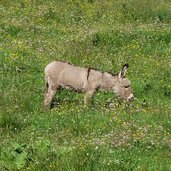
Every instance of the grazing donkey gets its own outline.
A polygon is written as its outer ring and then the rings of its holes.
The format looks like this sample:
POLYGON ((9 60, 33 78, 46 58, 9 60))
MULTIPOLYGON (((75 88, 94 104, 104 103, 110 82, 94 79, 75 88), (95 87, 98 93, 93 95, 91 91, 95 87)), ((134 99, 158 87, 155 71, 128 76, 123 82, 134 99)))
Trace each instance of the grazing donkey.
POLYGON ((54 61, 50 63, 45 67, 45 94, 44 103, 45 107, 50 108, 52 100, 55 95, 57 91, 60 87, 65 88, 73 89, 77 91, 80 91, 85 92, 84 100, 84 104, 86 105, 88 101, 93 95, 96 91, 97 89, 102 90, 109 90, 114 92, 118 95, 124 99, 129 100, 133 100, 134 97, 131 88, 130 84, 131 85, 130 81, 126 78, 125 79, 125 74, 129 64, 125 64, 119 74, 115 76, 109 73, 105 72, 101 72, 94 69, 74 66, 70 64, 64 62, 58 61, 54 61))

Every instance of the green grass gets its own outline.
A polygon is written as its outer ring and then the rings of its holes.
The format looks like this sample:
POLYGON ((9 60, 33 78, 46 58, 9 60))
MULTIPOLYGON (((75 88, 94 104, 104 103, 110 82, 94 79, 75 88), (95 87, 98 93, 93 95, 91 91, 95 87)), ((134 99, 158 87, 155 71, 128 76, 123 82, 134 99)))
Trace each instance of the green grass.
POLYGON ((27 0, 21 1, 0 0, 0 16, 1 20, 0 29, 1 34, 0 41, 0 164, 0 170, 12 170, 40 171, 55 170, 67 171, 84 170, 125 171, 130 170, 137 171, 171 171, 171 166, 171 40, 171 4, 170 0, 156 1, 152 0, 146 1, 135 0, 131 1, 119 0, 114 1, 80 0, 54 0, 50 1, 44 0, 33 1, 27 0), (44 90, 44 67, 53 60, 65 60, 76 65, 96 68, 100 70, 116 73, 120 71, 123 64, 129 63, 130 67, 126 76, 131 80, 136 99, 133 103, 120 102, 111 92, 99 92, 95 94, 93 107, 83 108, 83 94, 67 90, 63 90, 55 96, 54 107, 51 112, 45 111, 42 106, 44 90))

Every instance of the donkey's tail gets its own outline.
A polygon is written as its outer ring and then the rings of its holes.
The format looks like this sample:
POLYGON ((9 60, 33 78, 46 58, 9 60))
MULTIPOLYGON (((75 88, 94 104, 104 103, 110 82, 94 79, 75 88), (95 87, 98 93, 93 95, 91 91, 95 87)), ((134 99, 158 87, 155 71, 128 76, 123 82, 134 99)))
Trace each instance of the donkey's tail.
POLYGON ((45 76, 45 90, 44 91, 46 95, 48 92, 49 85, 48 80, 45 76))

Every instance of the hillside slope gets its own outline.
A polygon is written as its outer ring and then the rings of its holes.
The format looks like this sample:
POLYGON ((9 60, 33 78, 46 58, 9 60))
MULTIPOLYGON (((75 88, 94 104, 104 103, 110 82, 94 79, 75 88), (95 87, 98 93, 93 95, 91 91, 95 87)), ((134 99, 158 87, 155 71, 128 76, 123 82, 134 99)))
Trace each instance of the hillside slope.
POLYGON ((82 170, 118 170, 143 170, 171 170, 171 44, 171 4, 170 0, 156 1, 152 0, 146 1, 135 0, 129 1, 123 0, 119 1, 105 0, 60 0, 56 1, 40 0, 35 1, 29 0, 20 1, 0 0, 0 16, 1 20, 0 29, 1 34, 0 41, 0 145, 0 170, 28 170, 32 171, 43 170, 82 170), (64 60, 79 66, 93 67, 99 70, 116 73, 120 71, 123 64, 128 62, 130 66, 126 75, 131 81, 132 87, 135 92, 136 100, 130 104, 119 100, 110 92, 99 92, 95 95, 93 107, 83 108, 83 94, 67 90, 61 90, 54 100, 54 108, 50 113, 44 110, 42 106, 44 89, 44 67, 53 60, 64 60))

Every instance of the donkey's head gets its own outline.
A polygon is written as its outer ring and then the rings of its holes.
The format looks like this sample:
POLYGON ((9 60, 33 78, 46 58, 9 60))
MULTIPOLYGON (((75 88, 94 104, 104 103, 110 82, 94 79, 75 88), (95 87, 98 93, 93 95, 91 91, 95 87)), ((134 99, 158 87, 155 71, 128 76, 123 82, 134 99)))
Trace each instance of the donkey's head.
POLYGON ((114 92, 122 98, 128 100, 133 100, 134 98, 134 97, 131 87, 131 81, 130 83, 129 79, 125 78, 126 71, 129 66, 130 65, 126 64, 122 67, 122 69, 118 76, 116 77, 118 77, 116 85, 113 88, 114 92))

